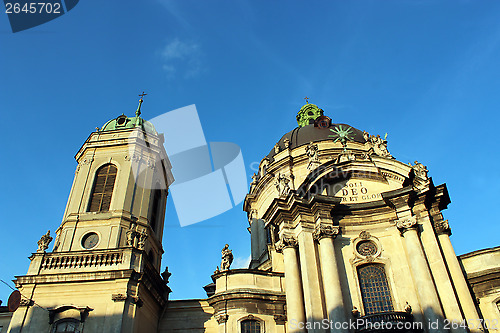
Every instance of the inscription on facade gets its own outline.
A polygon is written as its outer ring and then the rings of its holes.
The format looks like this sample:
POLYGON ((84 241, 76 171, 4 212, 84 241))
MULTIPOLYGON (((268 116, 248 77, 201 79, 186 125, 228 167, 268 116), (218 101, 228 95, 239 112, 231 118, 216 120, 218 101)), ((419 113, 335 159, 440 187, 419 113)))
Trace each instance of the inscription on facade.
POLYGON ((341 202, 348 204, 366 202, 378 200, 382 199, 381 193, 388 190, 387 186, 377 184, 372 182, 362 181, 349 181, 345 183, 338 183, 333 186, 334 196, 341 197, 341 202))

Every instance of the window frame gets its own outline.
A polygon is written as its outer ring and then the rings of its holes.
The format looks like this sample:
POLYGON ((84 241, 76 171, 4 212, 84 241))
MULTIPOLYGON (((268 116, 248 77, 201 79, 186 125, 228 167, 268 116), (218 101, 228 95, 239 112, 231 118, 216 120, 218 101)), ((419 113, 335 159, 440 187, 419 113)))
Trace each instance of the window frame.
POLYGON ((88 201, 87 209, 86 211, 90 213, 96 213, 107 212, 111 209, 114 196, 113 196, 116 185, 117 184, 118 172, 119 169, 117 165, 113 163, 105 163, 95 169, 94 174, 93 182, 88 201), (116 171, 109 201, 109 206, 103 210, 102 208, 105 191, 105 188, 107 184, 107 180, 109 175, 109 169, 105 175, 104 188, 102 193, 98 193, 102 195, 101 196, 99 204, 99 210, 91 210, 92 208, 94 196, 96 194, 96 190, 99 172, 108 166, 113 167, 116 171))
POLYGON ((369 315, 378 313, 389 312, 394 312, 396 307, 396 302, 395 302, 391 286, 388 275, 387 269, 385 264, 377 262, 371 263, 364 263, 356 266, 356 277, 360 299, 361 304, 363 312, 363 315, 369 315), (364 295, 362 287, 362 281, 360 275, 360 270, 367 267, 375 267, 380 268, 383 273, 385 277, 385 282, 388 290, 388 294, 390 303, 392 310, 373 312, 368 313, 364 299, 364 295))
POLYGON ((75 331, 67 331, 70 333, 81 333, 82 331, 82 323, 80 320, 73 318, 65 318, 58 320, 52 324, 51 330, 50 333, 61 333, 57 331, 57 326, 61 324, 63 324, 69 322, 75 323, 76 329, 75 331))
POLYGON ((238 333, 243 333, 242 326, 243 322, 248 321, 254 321, 260 324, 260 333, 264 333, 265 331, 265 321, 251 314, 250 314, 246 316, 241 318, 237 320, 238 333))

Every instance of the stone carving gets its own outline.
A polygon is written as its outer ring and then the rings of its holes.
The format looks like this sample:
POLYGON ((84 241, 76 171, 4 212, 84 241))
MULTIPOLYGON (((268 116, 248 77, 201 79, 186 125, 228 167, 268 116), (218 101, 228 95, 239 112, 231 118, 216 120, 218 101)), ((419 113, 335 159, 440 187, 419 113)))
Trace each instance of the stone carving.
POLYGON ((127 230, 126 234, 127 238, 127 245, 130 246, 134 246, 134 241, 138 233, 136 230, 136 226, 137 227, 135 223, 131 223, 131 227, 127 230))
POLYGON ((120 293, 118 294, 112 294, 111 298, 114 302, 125 301, 127 300, 128 296, 125 294, 120 293))
POLYGON ((403 233, 408 230, 416 228, 417 224, 415 217, 407 217, 409 218, 400 219, 396 221, 396 227, 403 233))
POLYGON ((137 232, 137 226, 135 223, 131 223, 131 227, 127 230, 126 234, 127 240, 127 246, 131 246, 140 249, 138 250, 143 250, 145 246, 145 242, 147 238, 147 234, 144 228, 141 232, 137 232))
POLYGON ((296 238, 294 236, 290 235, 284 235, 278 244, 277 243, 276 249, 278 252, 282 252, 283 250, 284 249, 290 247, 298 247, 298 242, 296 238))
POLYGON ((404 311, 409 314, 413 313, 412 312, 412 309, 408 302, 406 300, 406 303, 404 307, 404 311))
POLYGON ((143 250, 145 246, 145 242, 147 238, 147 234, 144 228, 139 234, 138 237, 138 242, 137 247, 139 250, 143 250))
POLYGON ((277 142, 274 147, 274 153, 276 154, 280 152, 280 148, 277 142))
POLYGON ((315 229, 313 233, 313 237, 314 239, 319 241, 321 239, 325 237, 330 237, 334 238, 339 234, 340 230, 341 229, 337 226, 322 224, 318 224, 315 229))
POLYGON ((446 220, 439 222, 435 223, 434 227, 437 234, 446 234, 451 235, 451 228, 450 228, 448 220, 446 220))
POLYGON ((317 144, 310 143, 306 148, 306 153, 309 159, 308 165, 307 168, 309 171, 316 169, 320 164, 320 162, 318 154, 318 148, 317 144))
POLYGON ((274 317, 274 319, 277 325, 284 325, 286 321, 286 316, 283 314, 275 314, 274 317))
POLYGON ((415 177, 422 178, 420 179, 427 180, 428 178, 428 169, 422 164, 417 161, 414 161, 414 166, 413 164, 412 168, 415 174, 415 177))
POLYGON ((290 140, 287 138, 285 138, 283 142, 284 143, 284 147, 287 149, 291 148, 290 147, 290 140))
POLYGON ((227 315, 229 314, 221 314, 217 316, 216 319, 219 325, 220 324, 227 322, 229 316, 227 315))
POLYGON ((389 152, 387 148, 387 139, 386 141, 387 133, 383 140, 380 136, 381 135, 374 136, 376 135, 371 135, 365 131, 363 133, 363 137, 375 154, 383 157, 392 158, 392 156, 389 152))
POLYGON ((38 247, 37 252, 42 253, 46 251, 47 250, 50 243, 53 239, 50 235, 50 229, 46 234, 42 236, 38 242, 37 241, 38 247))
POLYGON ((376 259, 371 255, 369 255, 365 257, 365 260, 368 262, 372 262, 376 259))
POLYGON ((222 256, 221 262, 220 271, 224 271, 229 270, 231 265, 233 261, 233 257, 232 250, 229 249, 229 245, 227 244, 225 244, 225 245, 221 252, 222 256))
POLYGON ((131 303, 134 304, 139 307, 139 308, 143 306, 143 302, 141 298, 136 296, 131 296, 130 299, 131 299, 131 303))
POLYGON ((359 237, 362 239, 366 239, 364 240, 371 238, 371 234, 370 233, 366 231, 362 231, 359 235, 359 237))
POLYGON ((250 223, 251 223, 254 218, 257 218, 257 210, 255 209, 251 209, 248 215, 249 224, 250 223))
POLYGON ((290 185, 289 187, 290 180, 287 176, 280 174, 278 174, 275 179, 274 185, 275 185, 279 195, 282 197, 288 195, 290 191, 290 185))
POLYGON ((168 266, 167 266, 164 271, 161 275, 166 284, 169 283, 169 279, 172 274, 168 270, 168 266))
POLYGON ((413 182, 413 186, 417 188, 417 189, 421 189, 426 188, 429 183, 430 183, 430 180, 428 176, 428 171, 426 167, 422 164, 417 161, 415 161, 413 166, 410 165, 414 174, 413 182))

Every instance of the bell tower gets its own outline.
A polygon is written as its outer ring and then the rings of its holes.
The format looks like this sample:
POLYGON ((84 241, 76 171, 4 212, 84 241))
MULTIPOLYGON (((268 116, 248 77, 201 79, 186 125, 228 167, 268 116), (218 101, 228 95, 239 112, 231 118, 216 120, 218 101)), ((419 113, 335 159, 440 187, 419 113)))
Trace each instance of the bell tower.
POLYGON ((140 118, 143 93, 134 117, 128 117, 123 114, 109 121, 90 135, 74 157, 78 164, 61 225, 56 231, 53 252, 45 252, 52 238, 48 233, 38 242, 39 248, 30 258, 31 262, 27 275, 16 277, 16 285, 24 297, 10 324, 9 332, 60 332, 80 332, 84 329, 89 332, 156 332, 159 318, 168 298, 169 289, 167 285, 169 272, 160 273, 163 229, 168 188, 173 181, 170 164, 163 145, 164 139, 162 134, 158 134, 151 123, 140 118))

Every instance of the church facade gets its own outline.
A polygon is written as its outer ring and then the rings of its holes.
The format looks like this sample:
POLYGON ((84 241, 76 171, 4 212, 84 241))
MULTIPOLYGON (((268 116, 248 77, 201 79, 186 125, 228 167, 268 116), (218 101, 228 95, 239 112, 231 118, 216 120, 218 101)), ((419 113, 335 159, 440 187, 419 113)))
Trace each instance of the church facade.
POLYGON ((135 117, 119 116, 91 134, 76 155, 78 165, 62 222, 53 239, 49 232, 41 238, 26 275, 16 277, 15 283, 21 295, 14 313, 0 311, 0 325, 7 332, 211 332, 215 333, 296 332, 500 332, 500 247, 477 251, 457 257, 450 242, 451 229, 442 212, 450 202, 446 185, 434 185, 425 166, 418 162, 406 164, 395 159, 388 151, 386 139, 331 120, 317 105, 306 103, 297 114, 298 127, 284 135, 260 164, 243 206, 248 218, 251 241, 251 262, 247 269, 231 269, 232 254, 227 245, 223 250, 221 266, 212 275, 212 283, 204 287, 208 298, 195 300, 168 300, 170 272, 161 270, 163 228, 168 186, 174 181, 161 134, 157 133, 153 125, 140 117, 141 100, 135 117), (53 240, 53 251, 46 251, 53 240))

